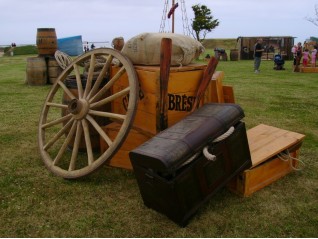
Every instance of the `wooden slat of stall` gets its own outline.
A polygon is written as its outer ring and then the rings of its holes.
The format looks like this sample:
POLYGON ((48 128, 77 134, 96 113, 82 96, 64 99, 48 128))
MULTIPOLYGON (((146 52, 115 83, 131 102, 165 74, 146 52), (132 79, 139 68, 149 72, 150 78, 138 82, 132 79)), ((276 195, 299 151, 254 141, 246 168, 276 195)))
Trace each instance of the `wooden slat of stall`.
POLYGON ((300 72, 305 73, 318 73, 318 67, 300 67, 300 72))

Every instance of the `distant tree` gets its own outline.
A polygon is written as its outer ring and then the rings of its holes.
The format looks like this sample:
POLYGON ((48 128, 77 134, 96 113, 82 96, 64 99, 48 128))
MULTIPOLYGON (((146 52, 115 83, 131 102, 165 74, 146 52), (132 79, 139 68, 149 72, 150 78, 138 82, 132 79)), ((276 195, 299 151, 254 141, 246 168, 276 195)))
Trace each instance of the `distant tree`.
POLYGON ((318 5, 315 5, 315 17, 311 18, 313 17, 306 17, 306 18, 310 23, 311 21, 314 25, 318 26, 318 5))
POLYGON ((219 23, 218 19, 214 19, 210 9, 207 6, 198 4, 197 5, 193 5, 192 8, 194 12, 194 18, 191 25, 193 30, 193 36, 199 41, 203 41, 208 33, 210 32, 219 25, 219 23))

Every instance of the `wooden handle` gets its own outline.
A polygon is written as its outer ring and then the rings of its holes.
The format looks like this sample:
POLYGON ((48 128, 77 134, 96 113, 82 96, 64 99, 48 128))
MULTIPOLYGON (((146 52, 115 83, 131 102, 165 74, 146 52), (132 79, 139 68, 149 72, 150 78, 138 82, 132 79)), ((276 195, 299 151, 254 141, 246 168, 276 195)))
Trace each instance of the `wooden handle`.
POLYGON ((160 99, 159 106, 160 114, 159 125, 157 125, 157 130, 161 131, 168 127, 167 126, 167 116, 165 113, 167 112, 166 108, 167 104, 166 103, 168 96, 168 85, 170 70, 171 61, 172 49, 172 40, 169 38, 163 38, 161 42, 160 57, 160 99))
POLYGON ((201 81, 197 90, 197 92, 194 104, 193 103, 193 107, 191 111, 192 112, 197 108, 198 108, 200 101, 206 89, 207 88, 214 73, 218 63, 218 61, 215 57, 211 57, 209 62, 205 70, 201 81))

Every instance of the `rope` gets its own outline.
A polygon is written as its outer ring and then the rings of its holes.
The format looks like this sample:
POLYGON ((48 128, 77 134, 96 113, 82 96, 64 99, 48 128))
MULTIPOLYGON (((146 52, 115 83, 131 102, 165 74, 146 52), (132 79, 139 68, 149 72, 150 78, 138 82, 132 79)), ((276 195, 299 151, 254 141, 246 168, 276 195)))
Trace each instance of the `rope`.
POLYGON ((210 154, 208 150, 208 146, 205 146, 203 150, 203 153, 206 159, 208 159, 210 161, 215 161, 216 160, 216 156, 212 154, 210 154))
POLYGON ((290 162, 290 166, 296 171, 298 171, 302 170, 302 168, 298 168, 294 167, 293 163, 293 159, 295 161, 297 161, 303 165, 304 168, 305 164, 302 160, 301 160, 295 157, 292 157, 289 151, 288 149, 286 154, 282 152, 277 155, 277 157, 286 162, 288 161, 290 162))
POLYGON ((72 62, 73 60, 70 56, 65 53, 61 51, 57 50, 54 55, 56 60, 59 65, 63 70, 67 68, 72 62))
MULTIPOLYGON (((213 143, 216 143, 221 141, 225 139, 231 135, 234 131, 235 129, 232 125, 229 130, 214 140, 213 139, 213 143)), ((208 159, 210 161, 214 161, 216 160, 216 156, 212 154, 210 154, 208 150, 208 146, 205 146, 203 149, 203 154, 207 160, 208 159)), ((189 158, 189 159, 184 162, 181 166, 187 165, 188 164, 199 156, 200 152, 197 153, 189 158)))
MULTIPOLYGON (((213 143, 216 143, 221 141, 227 138, 228 137, 234 132, 235 129, 232 125, 229 130, 214 140, 213 143)), ((207 159, 211 161, 215 161, 216 160, 216 156, 212 154, 210 154, 208 150, 208 146, 205 146, 203 150, 203 153, 206 158, 207 159)))
POLYGON ((234 132, 235 128, 233 127, 234 126, 230 127, 230 129, 222 135, 217 138, 213 141, 214 143, 219 142, 223 140, 229 136, 234 132))
POLYGON ((200 152, 197 153, 184 162, 181 166, 187 165, 188 164, 192 161, 199 156, 200 152))

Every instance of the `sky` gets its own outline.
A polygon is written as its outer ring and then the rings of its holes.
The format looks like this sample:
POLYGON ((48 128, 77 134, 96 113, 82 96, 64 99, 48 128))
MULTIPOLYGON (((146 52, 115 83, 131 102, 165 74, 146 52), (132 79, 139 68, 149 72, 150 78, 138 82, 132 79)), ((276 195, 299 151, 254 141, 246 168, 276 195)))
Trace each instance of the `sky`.
MULTIPOLYGON (((55 28, 58 39, 62 38, 81 35, 83 41, 96 42, 111 42, 114 37, 124 37, 125 41, 141 33, 148 32, 159 32, 165 0, 49 0, 0 0, 0 45, 9 45, 14 42, 18 45, 29 44, 36 44, 36 38, 37 28, 55 28)), ((184 0, 189 24, 190 24, 194 16, 192 6, 196 4, 206 5, 211 11, 214 18, 219 20, 219 26, 209 33, 205 38, 236 38, 240 36, 288 36, 297 37, 294 42, 302 42, 312 36, 318 37, 318 27, 305 18, 310 17, 316 17, 315 8, 318 4, 318 0, 229 0, 184 0)), ((183 34, 180 0, 174 0, 180 4, 175 13, 175 32, 183 34)), ((171 23, 167 21, 165 31, 171 30, 171 23)), ((172 0, 168 0, 171 6, 172 0)))

